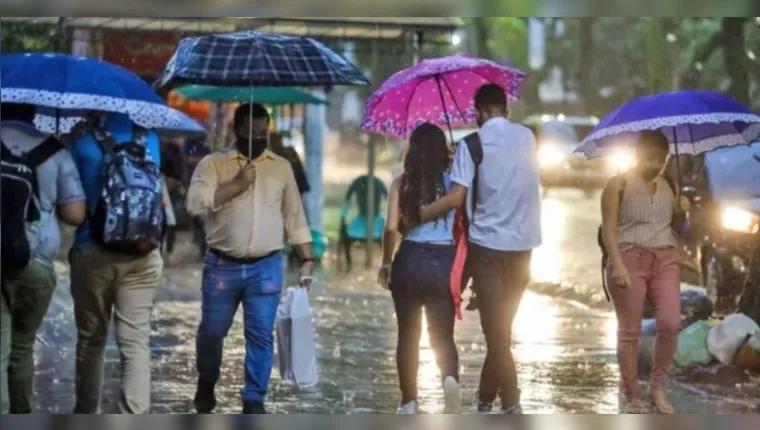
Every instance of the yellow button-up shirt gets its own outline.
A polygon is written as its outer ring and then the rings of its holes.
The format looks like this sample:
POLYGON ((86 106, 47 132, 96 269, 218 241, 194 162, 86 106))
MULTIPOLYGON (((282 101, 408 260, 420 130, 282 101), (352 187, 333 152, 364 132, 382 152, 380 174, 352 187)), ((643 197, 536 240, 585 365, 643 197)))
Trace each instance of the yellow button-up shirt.
POLYGON ((306 220, 299 192, 290 163, 281 157, 268 150, 254 160, 257 170, 255 184, 220 207, 214 207, 214 196, 218 186, 232 180, 248 160, 244 158, 234 149, 226 149, 209 155, 201 160, 194 172, 187 195, 187 208, 190 213, 203 219, 208 247, 237 258, 252 258, 261 257, 283 248, 285 236, 292 245, 311 243, 311 232, 306 220))

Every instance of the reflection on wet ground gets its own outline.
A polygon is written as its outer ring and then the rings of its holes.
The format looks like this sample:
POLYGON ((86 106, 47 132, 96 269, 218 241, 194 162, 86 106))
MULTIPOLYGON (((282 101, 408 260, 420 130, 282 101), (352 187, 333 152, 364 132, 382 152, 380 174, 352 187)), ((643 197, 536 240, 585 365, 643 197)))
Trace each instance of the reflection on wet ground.
MULTIPOLYGON (((326 273, 324 282, 312 289, 312 304, 317 332, 321 383, 311 391, 300 391, 281 381, 275 369, 268 404, 271 413, 394 413, 399 401, 395 362, 396 323, 389 295, 374 285, 374 273, 357 272, 350 274, 326 273)), ((525 296, 515 323, 515 348, 524 408, 527 413, 618 413, 617 366, 615 362, 615 320, 609 312, 590 308, 578 303, 529 292, 525 296)), ((195 379, 195 331, 198 325, 200 270, 197 264, 190 267, 168 270, 166 283, 158 295, 154 315, 152 346, 153 356, 153 413, 191 413, 195 379)), ((591 290, 598 277, 591 269, 599 269, 595 238, 598 217, 594 217, 598 201, 549 199, 544 207, 544 246, 537 251, 533 264, 534 278, 545 283, 568 282, 591 290), (576 232, 594 235, 579 240, 576 232)), ((75 331, 65 269, 61 266, 61 282, 38 343, 36 391, 39 411, 68 414, 73 404, 75 331)), ((457 329, 464 403, 472 409, 485 349, 477 313, 467 312, 457 329)), ((236 413, 240 411, 239 392, 242 382, 243 342, 242 319, 239 314, 226 342, 223 375, 218 387, 219 413, 236 413)), ((675 405, 681 412, 740 412, 748 410, 751 400, 716 397, 688 386, 672 384, 671 391, 675 405)), ((419 395, 422 411, 429 413, 441 412, 443 407, 438 372, 428 338, 422 336, 419 395)), ((114 401, 118 396, 118 354, 113 341, 109 346, 103 412, 115 411, 114 401)))

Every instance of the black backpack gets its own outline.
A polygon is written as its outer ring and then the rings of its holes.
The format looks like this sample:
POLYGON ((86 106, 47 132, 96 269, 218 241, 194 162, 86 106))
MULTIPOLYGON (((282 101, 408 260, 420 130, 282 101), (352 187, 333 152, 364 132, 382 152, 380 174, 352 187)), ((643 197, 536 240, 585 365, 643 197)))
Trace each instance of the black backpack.
POLYGON ((3 276, 12 277, 29 265, 32 256, 26 233, 26 224, 40 220, 39 191, 37 179, 36 168, 65 147, 54 137, 50 137, 28 152, 20 155, 13 154, 4 143, 0 142, 2 146, 1 167, 1 178, 2 236, 2 266, 3 276))
MULTIPOLYGON (((601 224, 598 228, 597 242, 602 254, 602 278, 605 295, 608 302, 611 301, 604 271, 607 265, 609 259, 609 255, 603 237, 603 227, 601 224)), ((618 202, 622 203, 627 183, 626 177, 623 174, 616 177, 619 178, 620 184, 618 202)), ((672 192, 677 196, 677 186, 671 177, 664 176, 664 178, 670 187, 672 192)), ((683 220, 673 219, 673 225, 677 224, 683 220)))
MULTIPOLYGON (((483 160, 483 148, 478 132, 474 132, 463 138, 463 143, 466 144, 475 168, 472 186, 471 187, 472 196, 471 207, 472 217, 468 216, 466 208, 463 212, 464 228, 467 237, 469 237, 469 228, 474 220, 475 212, 477 205, 478 188, 479 178, 479 168, 483 160)), ((473 276, 466 269, 467 265, 465 265, 461 285, 465 288, 473 276)), ((477 296, 473 293, 471 300, 466 307, 466 310, 477 310, 477 296)))

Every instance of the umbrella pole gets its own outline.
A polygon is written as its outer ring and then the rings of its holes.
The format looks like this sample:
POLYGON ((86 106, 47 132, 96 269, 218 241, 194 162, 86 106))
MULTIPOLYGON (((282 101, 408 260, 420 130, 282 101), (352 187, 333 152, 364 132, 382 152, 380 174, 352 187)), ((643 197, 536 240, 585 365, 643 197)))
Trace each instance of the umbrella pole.
MULTIPOLYGON (((453 137, 453 133, 451 125, 449 116, 446 108, 445 101, 443 94, 443 90, 442 88, 440 75, 436 75, 436 82, 438 87, 439 93, 440 98, 442 103, 442 107, 445 117, 450 137, 451 141, 451 145, 455 144, 453 137)), ((453 93, 452 96, 453 99, 453 93)))
POLYGON ((248 150, 249 159, 248 157, 248 163, 251 163, 253 161, 249 158, 252 152, 252 142, 253 136, 252 131, 253 111, 252 107, 253 101, 253 83, 251 80, 250 84, 249 97, 249 127, 248 150))
POLYGON ((674 127, 674 131, 675 143, 674 141, 675 149, 674 154, 676 158, 676 175, 677 173, 676 184, 680 194, 682 186, 682 178, 680 164, 680 158, 678 140, 678 126, 674 127))

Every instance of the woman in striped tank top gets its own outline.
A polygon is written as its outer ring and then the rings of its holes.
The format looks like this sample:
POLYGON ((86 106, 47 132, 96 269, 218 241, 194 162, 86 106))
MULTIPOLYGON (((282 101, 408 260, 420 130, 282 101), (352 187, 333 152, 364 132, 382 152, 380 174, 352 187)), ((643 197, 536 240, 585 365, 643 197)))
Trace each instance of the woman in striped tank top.
POLYGON ((618 341, 617 352, 621 378, 621 389, 628 403, 628 413, 647 413, 637 387, 637 365, 638 349, 644 305, 648 299, 655 312, 657 331, 654 360, 649 385, 650 403, 658 413, 674 413, 666 397, 665 386, 669 368, 675 355, 680 324, 680 284, 681 272, 678 239, 671 227, 676 211, 688 211, 688 200, 679 196, 661 174, 668 155, 669 143, 660 131, 644 131, 639 137, 636 150, 637 164, 632 170, 610 180, 602 195, 603 239, 610 258, 606 273, 618 321, 618 341))

